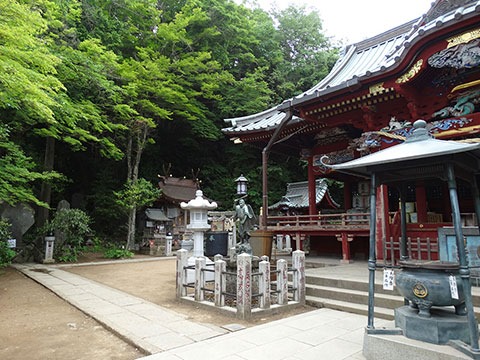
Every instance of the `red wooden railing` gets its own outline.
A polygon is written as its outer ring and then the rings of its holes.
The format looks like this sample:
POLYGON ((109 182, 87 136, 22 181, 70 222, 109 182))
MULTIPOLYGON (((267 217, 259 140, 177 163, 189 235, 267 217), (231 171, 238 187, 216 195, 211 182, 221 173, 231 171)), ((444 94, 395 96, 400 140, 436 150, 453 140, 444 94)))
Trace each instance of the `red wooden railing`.
POLYGON ((302 228, 302 229, 307 230, 310 228, 322 229, 369 229, 369 213, 342 213, 340 214, 329 214, 307 215, 275 216, 268 216, 267 221, 267 226, 269 230, 276 230, 282 228, 287 227, 291 230, 302 228))

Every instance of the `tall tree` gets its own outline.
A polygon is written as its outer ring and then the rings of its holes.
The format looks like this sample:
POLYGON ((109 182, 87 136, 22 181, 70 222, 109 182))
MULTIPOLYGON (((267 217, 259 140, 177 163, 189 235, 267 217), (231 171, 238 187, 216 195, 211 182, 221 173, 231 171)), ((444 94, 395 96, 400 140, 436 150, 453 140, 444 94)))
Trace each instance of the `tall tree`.
MULTIPOLYGON (((209 117, 208 109, 203 102, 217 99, 220 86, 229 75, 221 71, 218 63, 212 60, 209 52, 195 51, 192 47, 192 40, 187 30, 189 26, 204 19, 205 15, 194 3, 188 2, 170 23, 160 23, 143 38, 148 47, 137 47, 135 57, 125 58, 121 68, 122 87, 124 91, 123 104, 116 107, 120 121, 128 127, 125 138, 127 167, 127 182, 133 186, 138 182, 141 159, 146 146, 154 141, 151 135, 153 129, 166 122, 189 122, 191 133, 200 138, 215 139, 219 138, 220 132, 209 117)), ((128 221, 128 236, 127 243, 130 248, 134 243, 135 227, 137 207, 133 206, 130 210, 128 221)))
MULTIPOLYGON (((19 142, 25 133, 31 131, 39 134, 38 123, 43 127, 53 126, 56 122, 54 109, 58 104, 57 98, 64 90, 63 84, 56 78, 56 66, 61 60, 51 53, 40 36, 44 34, 47 28, 47 23, 38 11, 32 11, 29 6, 15 0, 0 0, 0 116, 2 123, 2 135, 3 149, 1 153, 2 159, 2 172, 5 176, 0 186, 11 194, 16 193, 29 196, 7 197, 10 203, 30 199, 38 205, 48 206, 48 199, 34 196, 31 186, 31 181, 20 181, 6 175, 11 172, 12 166, 17 168, 17 175, 34 170, 36 165, 26 157, 22 149, 17 145, 11 144, 19 142)), ((48 180, 48 178, 35 175, 32 171, 30 180, 37 179, 48 180)))
POLYGON ((338 57, 338 50, 323 33, 321 20, 317 12, 309 11, 303 6, 295 6, 291 5, 285 9, 272 12, 278 22, 278 30, 276 34, 284 58, 277 66, 272 77, 273 85, 277 91, 279 101, 282 101, 309 89, 328 74, 338 57))

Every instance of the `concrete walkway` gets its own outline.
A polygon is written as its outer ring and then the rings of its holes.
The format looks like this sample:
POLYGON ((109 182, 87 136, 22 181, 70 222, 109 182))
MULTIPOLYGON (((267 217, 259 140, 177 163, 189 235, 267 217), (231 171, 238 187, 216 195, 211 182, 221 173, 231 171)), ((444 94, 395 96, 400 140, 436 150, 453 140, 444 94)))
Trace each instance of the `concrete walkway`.
MULTIPOLYGON (((362 355, 363 334, 368 319, 364 316, 327 309, 320 309, 260 325, 236 331, 237 327, 232 324, 223 328, 217 326, 201 324, 186 320, 186 316, 80 276, 62 270, 58 267, 39 264, 14 264, 17 269, 55 293, 117 334, 126 341, 152 355, 142 358, 147 360, 194 359, 248 359, 252 360, 269 358, 276 359, 324 359, 335 360, 345 359, 354 360, 365 359, 362 355)), ((376 319, 375 326, 386 326, 390 322, 376 319)), ((350 268, 349 272, 355 273, 354 269, 350 268)), ((306 271, 319 271, 314 268, 306 271)))
POLYGON ((224 334, 229 331, 213 325, 202 325, 185 319, 188 317, 126 293, 69 272, 64 271, 54 266, 49 266, 38 264, 16 264, 13 266, 26 275, 44 286, 86 314, 93 318, 126 341, 147 353, 152 354, 186 345, 224 334))

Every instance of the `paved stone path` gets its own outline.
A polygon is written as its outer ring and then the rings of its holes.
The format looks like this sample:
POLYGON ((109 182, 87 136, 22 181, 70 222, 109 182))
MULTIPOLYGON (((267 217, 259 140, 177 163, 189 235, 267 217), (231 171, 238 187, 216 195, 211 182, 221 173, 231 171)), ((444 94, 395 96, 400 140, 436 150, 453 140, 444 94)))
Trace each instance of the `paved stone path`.
MULTIPOLYGON (((40 264, 14 264, 17 269, 55 293, 117 334, 122 338, 150 355, 142 358, 146 360, 193 360, 204 359, 253 360, 276 359, 307 360, 311 359, 346 360, 363 360, 362 350, 364 330, 367 320, 366 316, 326 309, 320 309, 245 329, 237 330, 235 326, 229 326, 229 330, 217 326, 200 324, 186 320, 186 316, 80 276, 62 270, 57 266, 51 266, 40 264)), ((376 320, 376 326, 385 326, 388 321, 376 320)))
POLYGON ((139 298, 77 275, 64 271, 53 266, 48 266, 40 264, 14 264, 15 267, 26 275, 44 286, 68 302, 96 320, 125 340, 147 353, 152 354, 193 343, 199 341, 225 334, 229 331, 213 325, 203 325, 187 320, 185 316, 139 298))

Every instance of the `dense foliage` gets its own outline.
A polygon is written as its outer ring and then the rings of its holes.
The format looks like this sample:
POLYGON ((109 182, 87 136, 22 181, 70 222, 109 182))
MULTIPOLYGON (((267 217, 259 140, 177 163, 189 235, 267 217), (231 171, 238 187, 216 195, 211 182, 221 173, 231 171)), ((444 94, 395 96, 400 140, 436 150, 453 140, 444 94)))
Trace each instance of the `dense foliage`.
MULTIPOLYGON (((222 136, 223 119, 262 111, 309 88, 324 77, 335 61, 337 51, 322 34, 322 24, 317 14, 308 12, 305 8, 291 6, 286 10, 270 14, 260 9, 251 9, 228 0, 0 0, 0 201, 9 203, 28 202, 43 208, 54 207, 60 199, 74 200, 73 206, 82 208, 93 218, 95 231, 123 239, 132 232, 137 207, 146 204, 124 198, 120 208, 117 195, 128 189, 145 188, 144 179, 154 185, 158 175, 169 163, 174 176, 188 176, 199 168, 205 194, 219 203, 221 208, 232 208, 234 193, 233 179, 242 173, 250 179, 251 204, 259 206, 261 202, 261 155, 258 149, 235 146, 222 136), (128 214, 118 209, 128 207, 128 214), (129 228, 121 227, 128 222, 129 228)), ((284 192, 286 182, 306 179, 306 174, 297 158, 278 157, 272 154, 270 160, 271 192, 280 194, 284 192)), ((43 224, 48 219, 48 213, 42 218, 37 214, 37 225, 43 224)))
POLYGON ((91 219, 85 212, 79 209, 63 209, 56 212, 52 220, 46 224, 43 231, 45 235, 50 234, 55 234, 54 258, 60 261, 67 262, 75 262, 82 251, 87 237, 92 231, 90 227, 91 219))
POLYGON ((6 220, 0 217, 0 268, 4 267, 10 264, 12 260, 16 254, 8 245, 8 240, 12 238, 11 229, 11 224, 6 220))

